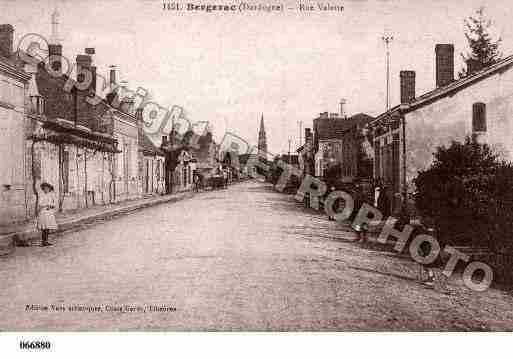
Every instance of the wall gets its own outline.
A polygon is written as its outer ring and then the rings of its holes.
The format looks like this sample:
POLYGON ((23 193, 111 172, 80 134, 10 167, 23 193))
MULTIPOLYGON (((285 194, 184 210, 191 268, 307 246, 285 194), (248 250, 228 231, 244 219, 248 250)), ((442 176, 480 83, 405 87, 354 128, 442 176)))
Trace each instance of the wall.
POLYGON ((142 193, 142 188, 139 170, 138 133, 138 129, 136 124, 129 121, 121 114, 115 112, 114 119, 114 136, 118 141, 118 149, 123 152, 115 154, 115 175, 116 201, 121 201, 139 198, 142 193))
POLYGON ((433 154, 437 146, 449 144, 451 140, 463 141, 466 135, 472 134, 472 105, 477 102, 482 102, 486 104, 487 133, 480 138, 488 143, 506 159, 513 161, 513 70, 509 69, 502 73, 499 73, 472 85, 451 96, 448 96, 433 103, 406 114, 407 172, 407 181, 411 189, 411 182, 416 176, 419 170, 423 170, 429 167, 433 160, 433 154))
POLYGON ((330 165, 334 165, 341 162, 342 157, 342 140, 319 140, 319 149, 315 156, 315 175, 318 177, 322 177, 325 171, 330 165))
POLYGON ((0 73, 0 191, 0 224, 7 224, 21 221, 26 218, 26 204, 24 180, 25 163, 24 148, 24 140, 25 114, 24 110, 25 94, 25 86, 23 82, 11 78, 0 73))
POLYGON ((140 178, 141 178, 142 192, 144 194, 165 194, 164 166, 164 156, 152 156, 142 155, 141 161, 142 161, 141 171, 140 178))
POLYGON ((35 143, 33 148, 34 162, 32 167, 32 140, 27 142, 26 160, 27 164, 26 181, 29 215, 34 217, 34 207, 36 199, 33 189, 34 175, 36 179, 36 188, 39 192, 39 183, 48 182, 54 186, 57 197, 61 203, 61 207, 63 211, 75 210, 110 203, 112 199, 110 188, 112 155, 108 153, 98 152, 68 144, 62 145, 62 151, 59 156, 60 149, 58 145, 42 141, 35 143), (61 183, 59 160, 68 165, 64 164, 61 183), (66 176, 68 182, 67 187, 64 183, 66 176), (63 160, 65 155, 69 161, 63 160))

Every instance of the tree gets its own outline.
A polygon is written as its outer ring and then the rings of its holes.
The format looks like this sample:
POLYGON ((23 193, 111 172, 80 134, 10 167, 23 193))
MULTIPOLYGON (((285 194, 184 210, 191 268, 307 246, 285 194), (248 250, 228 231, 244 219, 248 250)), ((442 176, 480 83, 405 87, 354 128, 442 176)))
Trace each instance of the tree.
POLYGON ((501 193, 497 192, 497 175, 503 166, 496 155, 487 144, 478 143, 474 138, 467 137, 464 143, 453 141, 449 147, 438 147, 433 164, 427 170, 419 172, 415 182, 417 190, 416 197, 416 205, 422 214, 432 219, 437 227, 439 239, 443 242, 454 244, 470 244, 489 245, 491 229, 496 218, 490 215, 490 204, 501 197, 501 193))
POLYGON ((464 24, 466 29, 465 34, 470 50, 467 54, 461 53, 461 57, 467 65, 467 67, 462 69, 459 74, 459 78, 467 76, 493 64, 500 60, 503 54, 499 51, 499 46, 502 40, 499 36, 495 41, 490 33, 490 29, 492 25, 492 21, 486 18, 483 6, 476 11, 475 16, 471 16, 464 20, 464 24))
POLYGON ((475 245, 492 247, 509 240, 513 234, 513 197, 510 190, 513 185, 513 165, 502 162, 487 144, 478 143, 475 138, 467 137, 464 143, 453 141, 449 147, 438 147, 434 161, 430 168, 420 172, 415 180, 417 190, 416 197, 416 204, 422 215, 432 219, 438 229, 438 239, 445 243, 461 245, 475 245))

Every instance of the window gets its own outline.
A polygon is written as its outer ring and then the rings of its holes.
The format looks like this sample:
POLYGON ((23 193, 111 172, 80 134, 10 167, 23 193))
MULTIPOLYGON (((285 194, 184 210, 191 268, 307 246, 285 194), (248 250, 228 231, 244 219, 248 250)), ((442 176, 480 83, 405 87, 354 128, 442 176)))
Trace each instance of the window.
POLYGON ((44 114, 45 110, 45 102, 44 98, 38 95, 34 96, 30 96, 30 103, 31 101, 30 108, 30 112, 35 115, 40 115, 44 114))
POLYGON ((160 160, 157 160, 155 168, 155 173, 156 171, 155 176, 157 181, 160 181, 161 180, 160 171, 160 160))
POLYGON ((472 131, 475 132, 486 132, 487 128, 486 123, 486 105, 483 103, 478 102, 480 103, 474 103, 473 105, 472 120, 472 131))
POLYGON ((380 155, 381 157, 380 148, 380 143, 377 139, 374 143, 374 147, 375 155, 374 153, 375 163, 375 177, 377 178, 381 177, 381 167, 380 169, 381 160, 380 155))
POLYGON ((62 177, 63 185, 63 192, 65 193, 69 193, 69 168, 70 170, 69 161, 69 152, 67 151, 63 151, 62 156, 62 173, 63 179, 62 177))

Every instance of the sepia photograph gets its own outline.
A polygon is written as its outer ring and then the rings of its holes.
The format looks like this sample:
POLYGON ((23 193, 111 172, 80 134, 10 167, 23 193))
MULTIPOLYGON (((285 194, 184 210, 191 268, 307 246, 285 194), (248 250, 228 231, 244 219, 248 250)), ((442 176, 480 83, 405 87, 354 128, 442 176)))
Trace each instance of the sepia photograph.
POLYGON ((0 0, 0 334, 13 333, 14 353, 56 351, 61 338, 51 339, 51 333, 124 333, 124 342, 138 342, 134 334, 154 333, 297 334, 303 343, 320 334, 339 333, 347 343, 360 335, 417 334, 421 347, 433 340, 421 334, 436 333, 439 337, 464 332, 509 332, 513 330, 513 22, 513 5, 510 1, 468 0, 222 1, 120 0, 0 0))

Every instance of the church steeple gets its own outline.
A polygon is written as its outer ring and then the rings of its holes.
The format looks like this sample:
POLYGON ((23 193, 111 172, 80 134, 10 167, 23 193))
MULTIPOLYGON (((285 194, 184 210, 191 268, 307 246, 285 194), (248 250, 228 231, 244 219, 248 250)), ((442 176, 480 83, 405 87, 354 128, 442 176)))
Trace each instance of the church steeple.
POLYGON ((258 137, 258 156, 263 159, 267 160, 267 144, 265 128, 264 123, 264 118, 262 113, 261 117, 260 126, 258 137))

